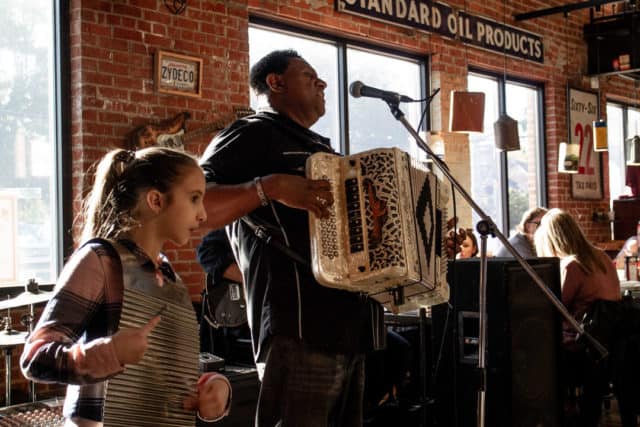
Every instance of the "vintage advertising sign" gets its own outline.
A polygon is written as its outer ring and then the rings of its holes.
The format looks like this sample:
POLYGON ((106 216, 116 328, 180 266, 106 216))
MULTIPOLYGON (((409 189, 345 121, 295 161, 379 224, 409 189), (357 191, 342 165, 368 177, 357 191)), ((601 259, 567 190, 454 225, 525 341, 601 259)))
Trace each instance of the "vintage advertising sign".
POLYGON ((156 90, 167 93, 198 97, 201 97, 202 71, 202 59, 195 57, 177 54, 158 50, 156 54, 155 67, 155 80, 156 90))
POLYGON ((541 36, 482 17, 471 15, 442 3, 422 0, 336 0, 336 11, 365 16, 369 18, 398 24, 429 32, 436 33, 448 38, 459 39, 465 43, 508 55, 541 63, 544 62, 543 40, 541 36))
POLYGON ((567 93, 567 109, 569 140, 572 144, 579 144, 579 150, 578 173, 573 175, 571 179, 572 196, 577 199, 603 199, 603 193, 601 163, 601 154, 594 151, 594 130, 592 124, 598 117, 598 94, 569 87, 567 93))

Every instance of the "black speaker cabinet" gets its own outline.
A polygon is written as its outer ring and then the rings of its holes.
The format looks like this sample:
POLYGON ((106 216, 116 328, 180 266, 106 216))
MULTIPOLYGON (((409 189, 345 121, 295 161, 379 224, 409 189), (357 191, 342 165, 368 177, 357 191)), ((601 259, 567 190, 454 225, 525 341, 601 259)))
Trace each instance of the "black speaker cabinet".
MULTIPOLYGON (((561 315, 516 260, 497 258, 488 260, 487 273, 487 325, 485 411, 485 425, 493 427, 552 427, 561 425, 563 402, 563 395, 558 377, 560 358, 561 332, 561 315)), ((477 425, 477 400, 480 378, 477 367, 478 361, 479 316, 478 312, 480 259, 450 261, 447 278, 451 289, 450 304, 442 304, 432 308, 433 387, 432 392, 435 403, 434 426, 473 427, 477 425)), ((539 276, 556 295, 560 294, 559 262, 555 257, 528 260, 539 276)))

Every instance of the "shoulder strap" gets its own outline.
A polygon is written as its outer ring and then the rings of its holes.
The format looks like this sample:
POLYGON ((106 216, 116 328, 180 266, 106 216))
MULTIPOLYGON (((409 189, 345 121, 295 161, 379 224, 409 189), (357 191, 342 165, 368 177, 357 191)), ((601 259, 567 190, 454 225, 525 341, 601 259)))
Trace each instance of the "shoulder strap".
POLYGON ((118 252, 111 241, 103 238, 93 238, 83 243, 81 247, 83 247, 89 244, 97 243, 98 244, 102 245, 110 254, 119 259, 120 259, 119 253, 118 252))

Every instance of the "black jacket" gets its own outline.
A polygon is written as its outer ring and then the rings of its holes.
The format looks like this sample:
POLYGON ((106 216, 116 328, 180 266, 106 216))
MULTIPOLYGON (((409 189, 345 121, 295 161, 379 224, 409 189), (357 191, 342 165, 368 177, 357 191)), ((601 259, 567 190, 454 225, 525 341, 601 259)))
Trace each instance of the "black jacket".
MULTIPOLYGON (((285 254, 257 238, 251 228, 240 220, 231 225, 232 246, 245 280, 255 358, 259 361, 264 354, 264 349, 269 337, 279 335, 296 337, 315 350, 337 353, 362 353, 371 347, 370 309, 380 307, 360 294, 324 287, 315 280, 309 267, 298 264, 285 254)), ((207 181, 223 184, 235 184, 249 181, 256 177, 276 173, 286 173, 304 176, 305 163, 308 156, 319 151, 332 152, 329 140, 299 125, 285 116, 272 112, 263 112, 239 120, 217 135, 204 153, 201 162, 207 181)), ((307 212, 274 202, 271 206, 258 208, 248 215, 253 223, 266 226, 273 238, 286 245, 306 259, 310 259, 310 247, 307 212)))

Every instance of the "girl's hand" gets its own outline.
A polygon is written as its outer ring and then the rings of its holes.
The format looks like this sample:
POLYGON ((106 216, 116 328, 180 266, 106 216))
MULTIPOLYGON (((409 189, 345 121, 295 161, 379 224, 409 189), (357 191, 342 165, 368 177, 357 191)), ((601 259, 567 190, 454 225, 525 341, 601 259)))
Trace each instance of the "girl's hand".
POLYGON ((184 401, 184 408, 188 410, 197 410, 199 416, 206 420, 214 420, 220 418, 228 413, 228 405, 230 400, 231 388, 227 379, 223 375, 213 372, 202 374, 198 382, 196 395, 187 397, 184 401))
POLYGON ((148 346, 148 335, 160 321, 161 317, 159 315, 154 317, 145 325, 139 328, 123 328, 113 335, 112 340, 118 359, 122 365, 136 363, 141 360, 148 346))

